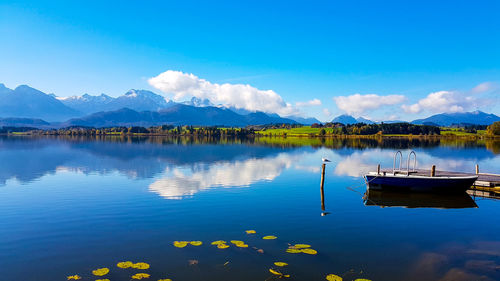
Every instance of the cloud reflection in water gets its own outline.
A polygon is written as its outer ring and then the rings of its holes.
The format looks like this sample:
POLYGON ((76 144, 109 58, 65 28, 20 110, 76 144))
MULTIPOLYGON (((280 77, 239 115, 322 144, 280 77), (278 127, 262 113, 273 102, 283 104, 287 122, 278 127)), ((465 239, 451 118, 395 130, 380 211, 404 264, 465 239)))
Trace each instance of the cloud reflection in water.
POLYGON ((282 153, 274 157, 258 159, 254 158, 239 161, 229 162, 217 162, 201 168, 189 169, 178 167, 171 169, 167 168, 164 173, 166 175, 149 185, 149 190, 156 193, 165 198, 170 199, 180 199, 186 196, 191 196, 200 191, 216 187, 222 187, 226 188, 237 187, 246 187, 256 182, 263 181, 272 181, 281 174, 283 170, 291 167, 297 155, 282 153))

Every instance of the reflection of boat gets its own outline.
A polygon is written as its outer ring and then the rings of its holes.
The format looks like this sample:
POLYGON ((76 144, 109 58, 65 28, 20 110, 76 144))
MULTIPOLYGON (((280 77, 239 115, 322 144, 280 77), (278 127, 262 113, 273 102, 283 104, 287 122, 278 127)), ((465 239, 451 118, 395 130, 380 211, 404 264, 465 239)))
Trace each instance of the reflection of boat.
POLYGON ((365 206, 397 207, 416 208, 441 208, 445 209, 462 208, 476 208, 478 207, 473 199, 467 193, 451 194, 417 193, 386 191, 368 190, 363 197, 365 206))
POLYGON ((427 173, 416 170, 416 154, 412 151, 408 156, 406 171, 401 169, 402 155, 400 151, 397 151, 394 157, 394 164, 392 172, 382 171, 379 168, 377 172, 371 172, 364 176, 369 190, 375 190, 390 189, 400 191, 442 192, 450 192, 463 193, 474 184, 478 177, 477 175, 473 175, 452 173, 435 173, 435 171, 427 173), (414 161, 413 168, 410 172, 410 160, 412 155, 414 155, 414 161), (396 169, 397 155, 400 155, 399 169, 396 169))

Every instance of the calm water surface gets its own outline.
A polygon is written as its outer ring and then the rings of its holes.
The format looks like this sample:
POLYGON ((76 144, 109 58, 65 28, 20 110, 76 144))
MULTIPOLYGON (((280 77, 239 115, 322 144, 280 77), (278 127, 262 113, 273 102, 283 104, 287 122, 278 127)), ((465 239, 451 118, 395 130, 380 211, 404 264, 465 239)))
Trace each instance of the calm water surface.
POLYGON ((2 137, 0 141, 0 277, 1 281, 26 280, 65 280, 68 275, 78 274, 85 280, 96 280, 91 271, 102 266, 112 269, 106 277, 112 281, 129 280, 136 272, 149 272, 152 281, 167 277, 173 280, 271 280, 269 270, 275 261, 288 262, 283 272, 291 275, 291 280, 324 280, 327 273, 333 273, 350 280, 361 278, 378 280, 500 280, 500 200, 476 198, 466 195, 449 198, 422 195, 388 194, 371 194, 367 200, 363 199, 366 188, 360 175, 381 165, 392 169, 392 156, 397 149, 406 154, 412 149, 416 151, 420 169, 436 164, 439 170, 473 171, 476 163, 485 172, 500 173, 500 145, 496 143, 393 141, 378 142, 373 140, 341 141, 328 140, 303 146, 300 141, 279 145, 274 141, 208 143, 156 138, 130 139, 112 139, 2 137), (327 165, 325 187, 326 215, 322 215, 319 185, 322 156, 333 161, 327 165), (209 243, 216 240, 244 240, 250 248, 217 249, 209 243), (288 244, 305 243, 318 251, 317 255, 285 253, 288 244), (129 261, 150 263, 151 268, 145 271, 116 268, 116 262, 129 261), (176 240, 200 240, 205 243, 199 247, 175 248, 171 243, 176 240), (277 235, 277 240, 261 240, 263 235, 277 235), (257 235, 246 235, 248 229, 256 229, 257 235), (197 260, 198 264, 190 265, 189 260, 197 260))

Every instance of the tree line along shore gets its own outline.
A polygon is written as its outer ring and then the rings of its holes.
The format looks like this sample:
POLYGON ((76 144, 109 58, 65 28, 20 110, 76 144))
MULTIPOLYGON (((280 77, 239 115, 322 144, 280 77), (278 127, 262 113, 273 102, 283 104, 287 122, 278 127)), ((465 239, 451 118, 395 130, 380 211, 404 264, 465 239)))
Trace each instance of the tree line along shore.
POLYGON ((192 126, 181 126, 165 125, 148 127, 132 126, 109 127, 105 128, 82 127, 78 126, 56 129, 43 129, 27 127, 0 127, 0 134, 5 135, 150 135, 224 137, 319 137, 353 136, 380 137, 466 137, 484 138, 500 136, 500 122, 496 122, 491 125, 468 125, 461 127, 441 127, 429 125, 417 125, 408 123, 378 124, 365 124, 361 123, 348 125, 338 123, 316 124, 308 126, 293 124, 278 124, 255 126, 248 126, 244 128, 232 128, 217 126, 202 127, 192 126))

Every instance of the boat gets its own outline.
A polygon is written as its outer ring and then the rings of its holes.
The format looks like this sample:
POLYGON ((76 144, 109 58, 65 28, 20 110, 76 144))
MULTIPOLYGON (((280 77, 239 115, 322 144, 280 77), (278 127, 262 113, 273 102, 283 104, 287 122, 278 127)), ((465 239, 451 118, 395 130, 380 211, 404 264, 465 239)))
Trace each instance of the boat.
POLYGON ((394 164, 392 172, 388 171, 380 171, 380 164, 375 172, 369 172, 364 176, 368 190, 390 190, 401 191, 430 192, 463 193, 472 186, 478 177, 477 175, 457 174, 436 174, 435 172, 425 173, 416 169, 416 153, 413 151, 410 152, 407 159, 407 170, 401 169, 402 155, 401 151, 396 151, 394 158, 394 164), (413 167, 410 171, 410 162, 413 156, 413 167), (399 155, 399 168, 395 168, 399 155))

